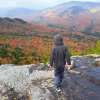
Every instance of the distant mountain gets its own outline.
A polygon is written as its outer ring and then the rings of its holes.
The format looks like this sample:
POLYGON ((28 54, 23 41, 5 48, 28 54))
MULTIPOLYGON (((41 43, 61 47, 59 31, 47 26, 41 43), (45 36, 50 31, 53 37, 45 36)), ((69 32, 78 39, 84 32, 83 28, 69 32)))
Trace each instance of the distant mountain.
POLYGON ((0 8, 1 13, 0 16, 3 17, 17 18, 20 18, 25 20, 29 20, 32 16, 38 12, 40 11, 26 8, 9 8, 7 11, 7 8, 2 8, 1 10, 0 8))
POLYGON ((30 9, 24 8, 17 8, 13 9, 7 12, 7 13, 9 16, 13 16, 25 14, 30 14, 34 13, 34 11, 30 9))
POLYGON ((4 18, 0 18, 0 25, 8 23, 11 24, 11 23, 15 23, 18 24, 16 23, 24 24, 28 23, 23 20, 18 18, 11 19, 7 17, 4 18))
POLYGON ((50 28, 37 25, 33 24, 31 24, 21 19, 17 18, 13 18, 13 19, 7 17, 3 18, 0 18, 0 35, 7 35, 5 36, 10 35, 21 36, 19 35, 23 36, 27 35, 40 36, 48 36, 49 37, 58 33, 60 33, 59 30, 50 28))
POLYGON ((71 32, 82 32, 82 33, 98 37, 100 37, 100 3, 92 2, 82 2, 76 1, 73 1, 69 2, 55 6, 51 8, 46 9, 39 14, 38 13, 35 17, 34 15, 32 22, 35 23, 42 25, 44 25, 50 27, 65 28, 71 32))
POLYGON ((0 36, 5 36, 3 35, 8 36, 33 36, 46 37, 50 38, 58 34, 61 34, 67 38, 65 39, 68 39, 72 41, 75 41, 73 40, 80 42, 78 41, 85 40, 95 41, 97 40, 96 36, 91 36, 87 34, 85 34, 81 32, 74 32, 70 33, 70 31, 65 28, 54 28, 50 27, 42 26, 36 24, 32 24, 25 21, 21 19, 17 18, 13 18, 13 19, 6 17, 4 18, 0 18, 0 36))
POLYGON ((4 7, 6 8, 0 8, 0 17, 5 17, 5 14, 13 8, 8 8, 4 7))

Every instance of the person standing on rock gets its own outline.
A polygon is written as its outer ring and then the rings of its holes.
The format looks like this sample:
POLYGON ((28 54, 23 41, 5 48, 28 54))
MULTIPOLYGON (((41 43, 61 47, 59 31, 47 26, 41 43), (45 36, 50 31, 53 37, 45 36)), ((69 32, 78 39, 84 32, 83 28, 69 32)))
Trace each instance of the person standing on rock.
POLYGON ((55 46, 52 50, 50 57, 50 67, 53 68, 54 66, 54 71, 55 81, 56 89, 58 92, 61 91, 61 86, 64 75, 64 69, 65 67, 69 69, 71 68, 71 62, 70 55, 68 51, 67 46, 66 47, 63 43, 63 39, 61 35, 59 34, 54 37, 54 42, 55 46), (66 61, 67 59, 67 64, 69 65, 66 65, 66 61))

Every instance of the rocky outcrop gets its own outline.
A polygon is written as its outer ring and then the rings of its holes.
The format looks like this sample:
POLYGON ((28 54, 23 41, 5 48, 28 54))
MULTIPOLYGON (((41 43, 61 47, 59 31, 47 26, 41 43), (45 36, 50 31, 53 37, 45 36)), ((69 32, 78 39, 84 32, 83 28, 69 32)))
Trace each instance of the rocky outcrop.
MULTIPOLYGON (((65 70, 63 83, 62 84, 62 91, 58 93, 55 89, 54 84, 54 75, 53 77, 54 72, 46 65, 41 63, 42 64, 35 64, 19 66, 14 65, 10 64, 2 65, 0 67, 0 100, 99 100, 100 98, 100 66, 96 67, 94 63, 96 58, 88 56, 75 56, 77 57, 72 57, 73 63, 73 68, 70 70, 69 71, 65 70)), ((99 57, 98 58, 99 60, 99 57)))
POLYGON ((100 58, 95 59, 95 62, 94 62, 96 66, 100 66, 100 58))
POLYGON ((94 58, 100 58, 100 55, 96 54, 89 54, 91 55, 87 55, 87 57, 94 58))

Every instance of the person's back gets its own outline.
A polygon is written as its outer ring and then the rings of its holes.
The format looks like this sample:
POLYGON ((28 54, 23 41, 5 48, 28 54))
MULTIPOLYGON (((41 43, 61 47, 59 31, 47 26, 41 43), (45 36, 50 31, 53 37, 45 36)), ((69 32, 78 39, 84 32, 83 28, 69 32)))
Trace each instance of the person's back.
POLYGON ((63 39, 61 35, 56 35, 54 38, 55 47, 53 48, 50 58, 50 66, 53 66, 53 62, 54 63, 55 81, 56 87, 58 90, 61 86, 62 81, 63 77, 64 70, 66 63, 66 58, 67 60, 68 65, 71 65, 71 62, 69 53, 67 48, 63 43, 63 39))
MULTIPOLYGON (((65 65, 66 63, 66 56, 67 54, 67 59, 70 64, 70 57, 67 50, 67 47, 63 45, 59 45, 61 46, 55 46, 53 50, 54 52, 53 51, 54 55, 53 54, 54 58, 54 67, 61 67, 65 65)), ((51 58, 51 60, 52 60, 52 59, 51 58)))

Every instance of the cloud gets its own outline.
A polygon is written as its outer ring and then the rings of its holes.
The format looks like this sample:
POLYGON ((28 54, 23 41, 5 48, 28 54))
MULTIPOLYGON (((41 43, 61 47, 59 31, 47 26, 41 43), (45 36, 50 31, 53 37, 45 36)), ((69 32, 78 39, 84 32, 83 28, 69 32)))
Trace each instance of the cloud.
MULTIPOLYGON (((0 7, 22 7, 35 8, 37 9, 40 8, 38 9, 43 8, 50 7, 61 3, 71 1, 71 0, 0 0, 0 7)), ((72 0, 73 1, 88 1, 99 2, 99 0, 72 0)))
POLYGON ((10 2, 12 1, 9 0, 1 0, 3 1, 0 0, 0 7, 11 7, 17 4, 16 3, 15 1, 10 2))
POLYGON ((0 7, 27 7, 40 8, 50 6, 54 4, 54 5, 59 1, 55 0, 0 0, 0 7))

